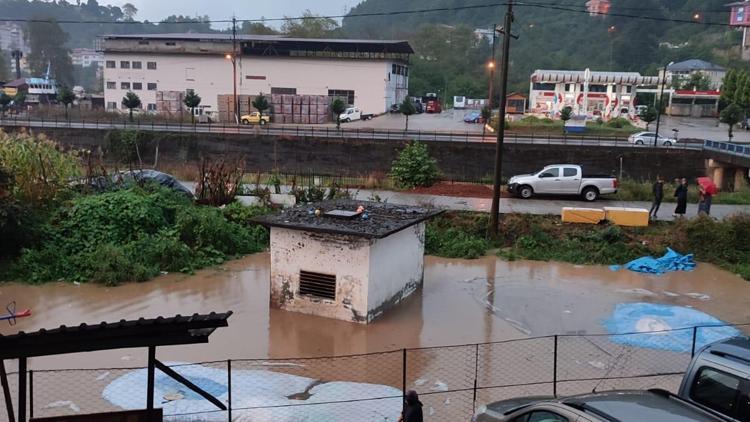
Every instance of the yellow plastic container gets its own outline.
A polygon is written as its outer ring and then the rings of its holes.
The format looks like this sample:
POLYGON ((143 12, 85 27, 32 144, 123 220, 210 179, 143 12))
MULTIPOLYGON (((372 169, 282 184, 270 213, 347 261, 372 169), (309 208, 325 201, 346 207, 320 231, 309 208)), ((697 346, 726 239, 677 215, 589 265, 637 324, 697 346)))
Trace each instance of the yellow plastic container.
POLYGON ((605 219, 605 210, 600 209, 565 207, 562 210, 562 221, 568 223, 598 224, 605 219))
POLYGON ((604 210, 606 214, 606 219, 612 223, 620 226, 641 227, 649 226, 649 211, 645 209, 613 207, 605 207, 604 210))

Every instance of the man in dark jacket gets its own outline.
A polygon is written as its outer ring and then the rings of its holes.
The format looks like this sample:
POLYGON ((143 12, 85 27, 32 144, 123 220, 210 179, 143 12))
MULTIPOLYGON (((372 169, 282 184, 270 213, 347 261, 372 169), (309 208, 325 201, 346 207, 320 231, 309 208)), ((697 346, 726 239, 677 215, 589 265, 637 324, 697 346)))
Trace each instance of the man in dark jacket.
POLYGON ((657 176, 657 179, 653 186, 652 191, 654 196, 651 209, 649 215, 651 217, 655 220, 660 206, 663 199, 664 189, 663 191, 664 182, 661 176, 657 176))
POLYGON ((419 400, 418 395, 415 390, 409 390, 406 395, 404 406, 400 422, 423 422, 422 404, 419 400))

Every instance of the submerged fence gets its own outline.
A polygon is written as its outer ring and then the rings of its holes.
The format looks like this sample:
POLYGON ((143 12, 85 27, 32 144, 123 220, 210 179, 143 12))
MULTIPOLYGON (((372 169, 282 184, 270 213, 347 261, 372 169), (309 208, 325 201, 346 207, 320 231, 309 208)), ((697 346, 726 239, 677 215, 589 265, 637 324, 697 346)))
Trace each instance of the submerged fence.
MULTIPOLYGON (((404 391, 414 389, 421 395, 426 419, 432 421, 468 421, 479 406, 498 400, 527 395, 565 396, 605 390, 659 388, 676 391, 692 356, 704 345, 720 339, 750 332, 749 325, 704 326, 664 331, 595 335, 559 335, 489 343, 412 349, 347 356, 298 359, 246 359, 184 364, 172 363, 170 367, 227 405, 228 410, 222 412, 202 397, 157 371, 155 398, 168 421, 397 421, 404 391)), ((41 417, 83 414, 146 408, 146 368, 29 371, 27 380, 30 417, 41 417)), ((17 398, 18 376, 11 375, 11 389, 17 398)))

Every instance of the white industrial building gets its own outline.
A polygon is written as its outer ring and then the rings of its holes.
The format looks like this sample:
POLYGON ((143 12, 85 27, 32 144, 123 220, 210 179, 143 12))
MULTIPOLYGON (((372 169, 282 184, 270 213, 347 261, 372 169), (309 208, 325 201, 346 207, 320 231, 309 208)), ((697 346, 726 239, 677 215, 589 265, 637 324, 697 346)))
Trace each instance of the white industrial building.
POLYGON ((635 72, 600 72, 587 70, 581 71, 557 70, 536 70, 531 76, 529 103, 529 108, 532 113, 542 114, 555 118, 564 107, 571 107, 575 115, 584 115, 590 117, 610 118, 632 116, 635 112, 637 87, 647 85, 657 85, 658 77, 643 76, 635 72))
POLYGON ((252 96, 262 93, 289 96, 324 96, 346 98, 348 103, 358 106, 366 113, 384 113, 391 105, 402 102, 408 91, 408 62, 413 50, 407 41, 384 41, 333 39, 301 39, 278 36, 238 35, 234 40, 231 34, 185 34, 110 35, 102 38, 101 45, 104 55, 104 90, 107 109, 122 109, 121 100, 128 91, 133 91, 140 97, 144 109, 155 112, 162 111, 161 100, 178 98, 191 89, 201 96, 204 110, 218 112, 232 96, 236 82, 237 95, 252 96))
POLYGON ((104 64, 104 55, 100 52, 94 49, 86 48, 76 48, 71 51, 71 59, 73 66, 90 67, 93 63, 102 68, 104 64))

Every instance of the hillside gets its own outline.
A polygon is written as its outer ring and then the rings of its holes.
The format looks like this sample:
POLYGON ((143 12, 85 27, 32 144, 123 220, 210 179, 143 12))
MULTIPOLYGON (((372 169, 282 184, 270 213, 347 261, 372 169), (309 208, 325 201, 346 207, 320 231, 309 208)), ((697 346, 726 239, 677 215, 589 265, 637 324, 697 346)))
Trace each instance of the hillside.
MULTIPOLYGON (((612 16, 621 14, 653 17, 657 19, 692 20, 695 13, 700 13, 699 19, 708 22, 728 22, 728 11, 725 0, 613 0, 609 16, 591 16, 585 12, 585 0, 536 0, 516 7, 513 32, 521 38, 512 42, 510 85, 512 90, 528 91, 528 76, 535 69, 582 69, 588 67, 594 70, 638 71, 644 74, 656 74, 657 68, 669 62, 692 58, 699 58, 725 65, 745 65, 738 62, 741 33, 721 26, 710 26, 612 16)), ((411 40, 418 49, 414 62, 417 69, 426 67, 440 73, 442 65, 434 61, 428 67, 419 56, 425 56, 420 49, 424 44, 420 38, 425 33, 434 38, 441 38, 454 29, 436 25, 464 26, 468 28, 490 28, 493 23, 501 24, 506 6, 482 7, 454 11, 362 17, 351 17, 351 15, 432 8, 446 8, 493 4, 486 0, 436 0, 428 3, 418 0, 366 0, 351 10, 350 17, 343 19, 343 31, 348 37, 405 38, 411 40)), ((482 73, 475 70, 488 60, 486 54, 483 61, 465 62, 462 74, 471 74, 472 78, 487 79, 482 73)), ((414 70, 415 94, 425 86, 420 80, 425 74, 419 74, 414 70)), ((443 76, 448 82, 460 78, 461 74, 443 76)), ((449 95, 464 94, 448 88, 449 95)), ((476 48, 487 48, 480 43, 476 48)), ((485 81, 476 86, 487 86, 485 81)))

